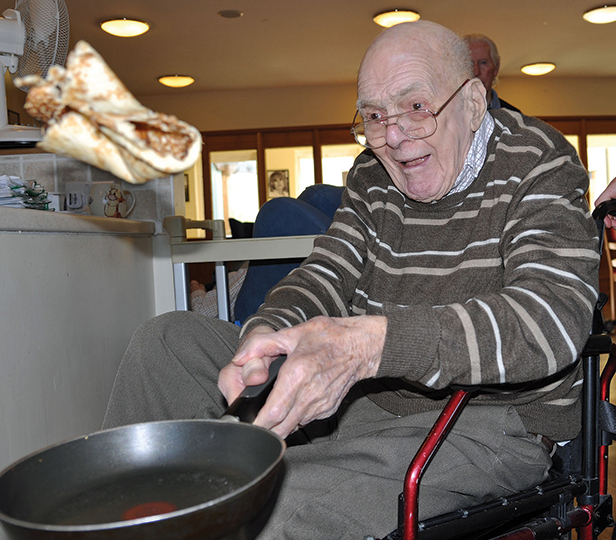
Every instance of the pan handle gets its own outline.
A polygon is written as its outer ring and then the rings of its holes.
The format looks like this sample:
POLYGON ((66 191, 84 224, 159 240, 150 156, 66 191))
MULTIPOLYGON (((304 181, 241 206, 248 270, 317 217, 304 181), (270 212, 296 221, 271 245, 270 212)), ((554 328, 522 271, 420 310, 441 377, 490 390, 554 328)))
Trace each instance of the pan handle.
POLYGON ((224 413, 221 419, 239 421, 250 423, 254 421, 258 413, 265 403, 268 396, 274 384, 281 366, 286 359, 286 355, 281 355, 269 366, 269 377, 267 381, 260 385, 246 387, 239 397, 234 400, 224 413))

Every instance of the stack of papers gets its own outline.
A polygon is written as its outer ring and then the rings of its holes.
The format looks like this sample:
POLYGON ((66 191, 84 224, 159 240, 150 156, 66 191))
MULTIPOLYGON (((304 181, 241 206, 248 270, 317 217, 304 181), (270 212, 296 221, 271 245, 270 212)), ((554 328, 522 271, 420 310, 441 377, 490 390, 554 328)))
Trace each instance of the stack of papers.
POLYGON ((0 206, 4 207, 25 208, 44 210, 50 210, 49 205, 50 201, 47 198, 47 194, 44 188, 34 180, 29 180, 25 181, 16 176, 0 175, 0 206))

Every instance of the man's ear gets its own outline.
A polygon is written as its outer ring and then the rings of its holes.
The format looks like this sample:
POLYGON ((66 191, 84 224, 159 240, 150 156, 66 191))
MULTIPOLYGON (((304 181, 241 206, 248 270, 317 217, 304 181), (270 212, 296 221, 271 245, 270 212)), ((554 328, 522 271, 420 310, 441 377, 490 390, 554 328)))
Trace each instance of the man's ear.
POLYGON ((478 78, 474 78, 469 83, 469 89, 470 97, 469 95, 471 115, 471 123, 472 131, 474 132, 478 130, 482 122, 487 110, 486 92, 482 82, 478 78))

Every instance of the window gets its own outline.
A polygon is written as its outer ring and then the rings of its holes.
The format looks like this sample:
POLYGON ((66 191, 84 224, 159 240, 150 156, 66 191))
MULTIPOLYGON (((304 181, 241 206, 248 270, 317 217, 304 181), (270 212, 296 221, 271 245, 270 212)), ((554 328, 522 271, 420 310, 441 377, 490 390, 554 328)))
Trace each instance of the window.
POLYGON ((590 183, 588 193, 588 199, 592 209, 596 199, 606 186, 609 181, 616 176, 616 117, 545 117, 544 120, 563 133, 577 150, 583 164, 589 172, 590 183))
POLYGON ((254 222, 256 216, 259 209, 256 150, 248 150, 244 151, 233 151, 211 152, 210 161, 212 212, 213 219, 224 219, 227 233, 231 230, 228 221, 230 217, 242 222, 254 222))
POLYGON ((229 217, 242 221, 254 221, 261 205, 274 196, 284 196, 297 197, 307 187, 316 183, 328 183, 341 186, 345 184, 347 174, 355 158, 364 149, 351 137, 349 125, 215 132, 202 132, 204 144, 203 160, 204 180, 204 214, 207 219, 223 219, 228 223, 229 217))
POLYGON ((346 177, 353 164, 355 159, 364 149, 360 144, 352 143, 354 144, 332 145, 322 146, 322 159, 323 183, 340 186, 346 186, 346 177))

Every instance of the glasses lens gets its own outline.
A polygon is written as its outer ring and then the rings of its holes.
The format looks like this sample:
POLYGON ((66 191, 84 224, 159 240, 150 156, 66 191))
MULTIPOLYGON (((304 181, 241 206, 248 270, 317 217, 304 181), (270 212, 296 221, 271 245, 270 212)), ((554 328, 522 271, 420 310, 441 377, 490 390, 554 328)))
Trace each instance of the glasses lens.
POLYGON ((374 123, 371 122, 367 123, 361 123, 354 126, 352 130, 356 141, 361 145, 368 148, 377 148, 385 144, 385 136, 386 128, 381 123, 377 122, 374 123))
POLYGON ((400 129, 411 139, 420 139, 425 138, 433 134, 436 130, 436 120, 433 114, 427 111, 414 111, 402 114, 398 117, 397 122, 400 129))
POLYGON ((422 139, 430 136, 437 130, 437 122, 435 117, 430 111, 414 111, 396 115, 382 120, 357 124, 351 129, 356 141, 361 145, 368 148, 380 148, 386 144, 387 127, 392 124, 383 124, 388 118, 395 119, 398 127, 409 139, 422 139))
POLYGON ((353 131, 354 136, 357 143, 365 147, 370 147, 369 143, 367 141, 366 136, 363 129, 363 124, 361 124, 357 126, 354 126, 353 131))

